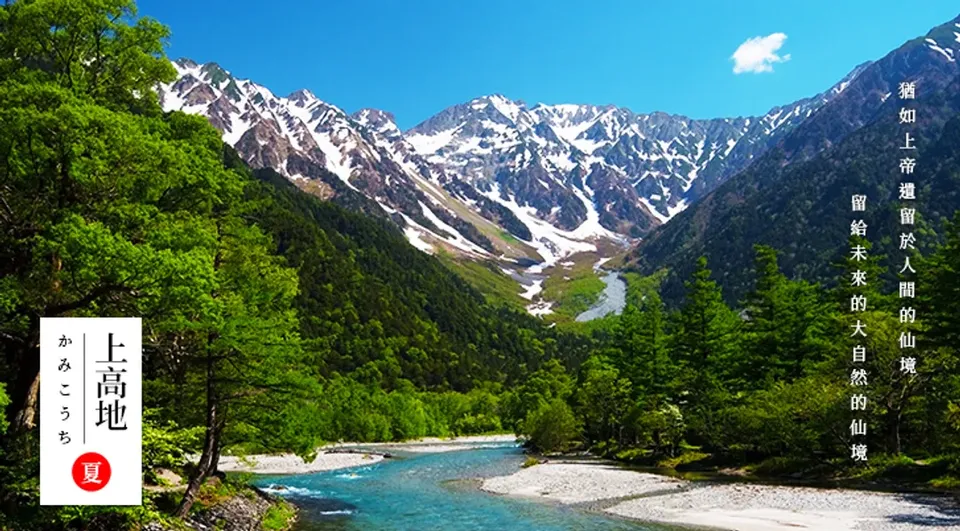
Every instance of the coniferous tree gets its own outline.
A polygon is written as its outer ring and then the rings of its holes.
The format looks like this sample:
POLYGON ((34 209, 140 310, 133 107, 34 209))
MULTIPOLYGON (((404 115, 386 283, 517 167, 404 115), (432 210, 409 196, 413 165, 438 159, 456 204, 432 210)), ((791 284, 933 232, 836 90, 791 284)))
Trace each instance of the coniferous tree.
POLYGON ((798 379, 824 357, 828 349, 829 307, 821 298, 819 287, 805 282, 788 280, 781 272, 777 264, 777 251, 767 246, 756 245, 755 287, 748 295, 744 303, 744 345, 743 354, 738 363, 731 364, 736 372, 732 377, 740 382, 740 388, 757 389, 769 387, 774 381, 798 379))
POLYGON ((750 389, 760 389, 768 386, 775 380, 783 377, 784 354, 784 338, 781 332, 785 318, 786 279, 778 268, 776 251, 768 246, 755 245, 755 289, 748 294, 744 303, 745 322, 743 327, 744 339, 743 355, 737 360, 736 367, 731 367, 735 372, 734 378, 739 388, 750 389))
POLYGON ((739 347, 737 333, 740 326, 740 318, 723 302, 720 289, 710 276, 706 258, 700 257, 691 280, 686 283, 687 292, 684 304, 675 317, 672 334, 672 350, 680 365, 679 372, 680 394, 687 410, 692 413, 691 424, 702 433, 709 431, 715 411, 725 396, 724 382, 720 376, 739 347))
POLYGON ((581 377, 576 398, 579 406, 579 413, 583 421, 584 434, 589 442, 612 442, 621 443, 626 417, 631 407, 630 392, 631 383, 627 378, 622 378, 619 371, 608 360, 598 357, 591 357, 581 368, 581 377))
POLYGON ((676 373, 674 363, 670 356, 667 323, 662 301, 657 293, 654 291, 644 296, 639 309, 631 304, 627 305, 616 324, 614 339, 620 372, 632 382, 632 396, 655 408, 666 402, 675 383, 676 373))
POLYGON ((925 435, 918 443, 943 450, 956 448, 956 441, 960 440, 960 396, 960 211, 956 211, 953 220, 945 227, 943 244, 928 258, 918 261, 918 298, 915 305, 916 317, 923 325, 917 328, 918 340, 917 372, 926 377, 927 382, 919 399, 922 403, 923 421, 912 422, 914 429, 925 435))

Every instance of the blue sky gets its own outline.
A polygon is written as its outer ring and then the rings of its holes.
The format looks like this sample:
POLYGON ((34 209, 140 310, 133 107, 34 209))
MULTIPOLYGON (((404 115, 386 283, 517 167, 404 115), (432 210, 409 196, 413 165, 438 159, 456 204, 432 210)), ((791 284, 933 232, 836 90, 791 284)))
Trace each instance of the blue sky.
POLYGON ((960 14, 956 0, 893 1, 887 0, 776 0, 724 2, 712 0, 662 1, 631 0, 598 2, 491 0, 475 3, 458 0, 353 0, 333 2, 278 0, 139 0, 140 13, 160 20, 173 30, 168 55, 217 62, 238 77, 253 79, 282 96, 302 87, 349 112, 368 106, 393 112, 401 129, 409 128, 446 107, 492 92, 528 102, 614 104, 639 112, 661 111, 699 118, 753 115, 826 89, 861 62, 881 57, 893 48, 960 14), (741 70, 766 64, 772 71, 735 73, 734 53, 745 40, 764 36, 741 52, 741 70), (772 62, 756 62, 779 43, 772 62))

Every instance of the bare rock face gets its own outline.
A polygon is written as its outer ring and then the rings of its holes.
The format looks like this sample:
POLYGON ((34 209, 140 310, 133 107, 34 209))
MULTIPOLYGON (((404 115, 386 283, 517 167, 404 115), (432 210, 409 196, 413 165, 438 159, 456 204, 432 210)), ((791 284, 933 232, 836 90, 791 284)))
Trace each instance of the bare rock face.
POLYGON ((473 224, 454 212, 459 208, 470 209, 446 194, 445 185, 451 181, 442 169, 427 162, 408 144, 389 113, 368 109, 349 115, 340 109, 320 100, 307 90, 298 90, 286 97, 276 96, 266 88, 251 81, 238 79, 214 63, 201 65, 183 58, 173 64, 181 76, 172 84, 158 87, 164 110, 176 110, 203 115, 222 133, 224 141, 234 147, 246 163, 255 168, 269 168, 294 181, 297 185, 326 199, 339 200, 345 205, 368 204, 379 205, 384 216, 389 215, 402 226, 411 225, 438 238, 458 243, 461 250, 477 255, 493 256, 493 243, 473 224), (356 201, 355 194, 364 196, 367 202, 356 201))
MULTIPOLYGON (((281 504, 289 508, 291 513, 296 515, 296 508, 283 500, 267 494, 253 487, 241 489, 236 495, 218 501, 209 507, 203 508, 190 515, 190 517, 174 528, 167 527, 159 522, 149 522, 141 527, 141 531, 174 531, 174 529, 187 529, 199 531, 260 531, 266 514, 272 507, 281 504)), ((115 520, 110 521, 106 520, 91 523, 90 531, 113 531, 124 528, 120 522, 115 520)), ((220 479, 215 477, 208 480, 208 484, 216 484, 220 479)), ((292 527, 295 517, 288 524, 292 527)))
POLYGON ((658 112, 643 115, 613 105, 529 105, 498 95, 486 96, 448 108, 403 134, 424 158, 480 188, 491 185, 520 205, 535 208, 539 217, 567 230, 584 222, 590 209, 601 213, 604 228, 632 236, 645 234, 750 164, 784 136, 833 99, 864 69, 861 65, 827 92, 770 110, 765 116, 699 120, 658 112), (604 188, 600 195, 583 177, 596 171, 624 183, 604 188), (589 201, 570 200, 584 194, 589 201))
POLYGON ((262 529, 261 524, 267 512, 274 504, 286 502, 268 495, 256 489, 244 492, 212 507, 205 509, 190 517, 187 524, 200 531, 212 530, 223 531, 258 531, 262 529))

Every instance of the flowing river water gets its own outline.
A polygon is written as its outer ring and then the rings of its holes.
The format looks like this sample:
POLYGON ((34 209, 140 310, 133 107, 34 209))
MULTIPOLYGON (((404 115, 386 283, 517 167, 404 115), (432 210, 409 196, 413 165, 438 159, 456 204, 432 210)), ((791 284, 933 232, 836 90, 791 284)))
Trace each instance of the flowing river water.
POLYGON ((609 272, 601 279, 606 285, 599 299, 593 306, 576 317, 576 321, 584 322, 600 318, 612 313, 616 314, 620 314, 623 310, 626 304, 627 287, 625 281, 621 278, 617 272, 609 272))
POLYGON ((525 457, 516 443, 482 444, 471 449, 436 453, 397 453, 395 457, 368 466, 304 475, 262 478, 257 484, 270 492, 284 496, 301 509, 296 531, 513 531, 664 531, 672 528, 632 522, 555 504, 500 496, 480 491, 478 478, 507 475, 517 471, 525 457))

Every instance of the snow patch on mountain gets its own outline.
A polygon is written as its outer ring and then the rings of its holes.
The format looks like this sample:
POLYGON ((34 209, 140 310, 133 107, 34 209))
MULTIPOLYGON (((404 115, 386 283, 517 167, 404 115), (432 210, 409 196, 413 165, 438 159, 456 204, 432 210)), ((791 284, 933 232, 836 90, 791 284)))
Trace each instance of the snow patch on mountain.
POLYGON ((404 229, 404 233, 408 241, 416 248, 422 251, 432 254, 434 250, 432 245, 431 245, 422 239, 423 232, 412 227, 413 226, 408 226, 404 229))
MULTIPOLYGON (((499 94, 483 96, 449 108, 408 131, 400 131, 389 112, 364 108, 350 115, 303 89, 282 98, 250 80, 238 79, 214 63, 200 64, 185 59, 174 62, 178 79, 158 89, 164 109, 204 115, 252 167, 270 167, 296 181, 324 180, 333 194, 360 193, 373 200, 404 227, 404 234, 418 249, 434 251, 439 246, 473 257, 498 258, 504 251, 487 237, 506 230, 529 244, 543 262, 532 270, 541 270, 574 253, 596 251, 599 240, 627 242, 670 220, 687 206, 743 168, 830 99, 843 92, 857 71, 822 95, 772 110, 761 117, 698 120, 662 113, 639 114, 610 105, 537 104, 532 107, 499 94)), ((939 45, 940 52, 951 57, 955 51, 939 45)))
POLYGON ((525 286, 525 290, 519 295, 526 300, 531 300, 542 291, 543 279, 536 279, 532 283, 525 286))
POLYGON ((435 133, 431 135, 423 134, 407 134, 406 139, 414 148, 419 153, 425 155, 429 155, 433 154, 442 148, 450 144, 456 134, 459 127, 435 133))
POLYGON ((544 301, 540 301, 526 306, 526 309, 531 315, 539 317, 550 314, 554 313, 552 309, 553 302, 549 301, 544 301))
MULTIPOLYGON (((447 233, 453 238, 447 237, 442 239, 461 250, 483 256, 490 255, 487 251, 467 239, 458 231, 443 221, 426 205, 421 202, 420 206, 425 217, 442 231, 447 233)), ((434 236, 441 238, 440 236, 434 233, 434 236)))
POLYGON ((425 250, 430 242, 441 243, 471 256, 489 256, 489 252, 480 245, 484 239, 477 230, 463 232, 471 225, 459 219, 456 229, 451 224, 458 216, 444 206, 443 220, 436 209, 424 207, 423 200, 436 204, 456 200, 442 191, 443 184, 451 181, 442 168, 422 158, 415 147, 405 138, 389 113, 366 108, 351 116, 335 106, 322 101, 308 90, 298 90, 285 97, 278 97, 268 89, 249 80, 237 79, 214 63, 199 64, 183 58, 173 63, 178 75, 177 81, 157 88, 163 108, 206 116, 222 133, 224 141, 235 148, 252 167, 269 167, 294 180, 326 179, 318 169, 325 169, 349 190, 374 199, 389 215, 401 212, 406 216, 405 233, 414 245, 425 250))
POLYGON ((517 205, 539 205, 548 195, 562 210, 545 217, 546 208, 540 207, 536 218, 553 224, 561 218, 568 233, 573 220, 590 228, 581 230, 605 237, 637 226, 642 234, 657 225, 668 221, 685 207, 742 169, 810 115, 846 89, 859 72, 859 68, 823 94, 774 109, 759 118, 700 120, 662 113, 640 114, 612 106, 539 103, 531 107, 498 94, 480 97, 445 110, 404 133, 417 153, 470 183, 495 181, 512 194, 517 205), (595 162, 601 162, 621 175, 638 197, 629 197, 632 207, 611 208, 610 195, 602 206, 591 193, 585 211, 570 202, 584 190, 577 180, 590 173, 595 162), (606 212, 599 220, 586 218, 591 211, 606 212), (596 230, 596 223, 602 223, 607 232, 596 230))
POLYGON ((955 62, 954 51, 952 48, 944 48, 939 46, 938 42, 931 38, 926 38, 925 40, 929 48, 934 51, 939 53, 944 56, 947 60, 951 62, 955 62))

